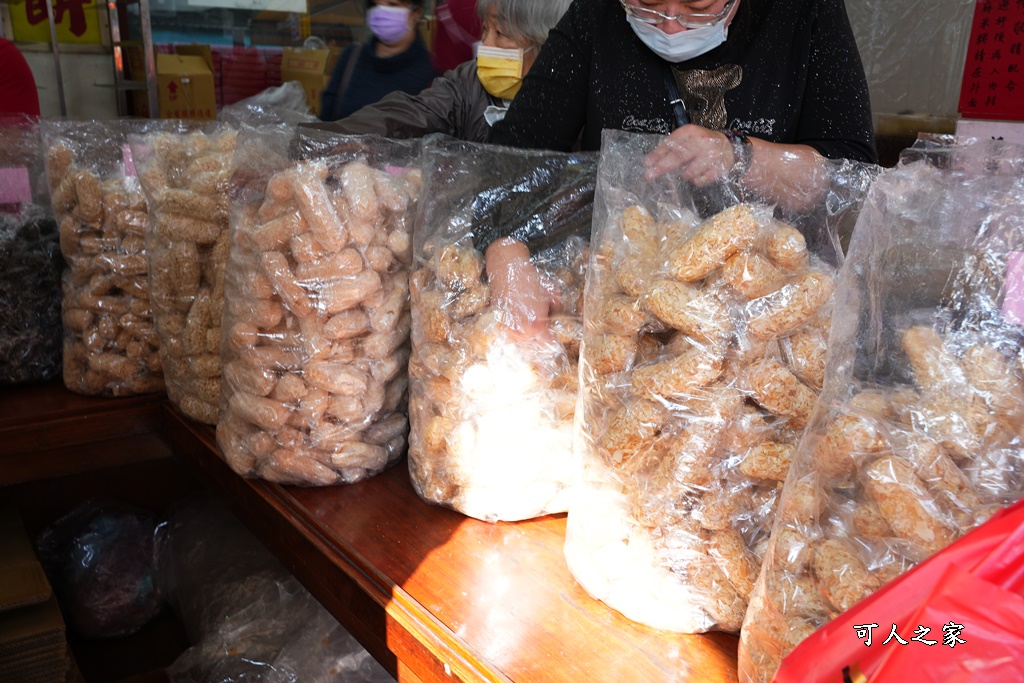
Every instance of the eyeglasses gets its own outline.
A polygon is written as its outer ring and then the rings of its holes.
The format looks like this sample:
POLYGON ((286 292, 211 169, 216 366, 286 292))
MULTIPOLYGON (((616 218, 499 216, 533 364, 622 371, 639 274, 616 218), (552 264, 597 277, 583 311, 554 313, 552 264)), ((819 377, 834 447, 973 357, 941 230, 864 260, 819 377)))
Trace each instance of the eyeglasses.
POLYGON ((719 23, 730 11, 736 0, 728 0, 721 11, 717 13, 689 13, 674 15, 667 15, 652 9, 642 8, 627 4, 626 0, 619 1, 628 15, 641 22, 649 24, 658 25, 666 21, 676 20, 681 26, 689 28, 701 28, 719 23))

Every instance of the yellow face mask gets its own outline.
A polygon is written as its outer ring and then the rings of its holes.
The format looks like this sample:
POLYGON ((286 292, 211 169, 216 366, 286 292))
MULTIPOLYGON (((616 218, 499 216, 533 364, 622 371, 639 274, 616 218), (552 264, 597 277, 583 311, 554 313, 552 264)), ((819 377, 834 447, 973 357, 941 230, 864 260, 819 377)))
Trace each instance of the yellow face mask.
POLYGON ((477 74, 485 90, 494 97, 505 99, 513 99, 517 93, 522 83, 523 55, 523 49, 508 49, 484 46, 479 46, 477 56, 477 74))

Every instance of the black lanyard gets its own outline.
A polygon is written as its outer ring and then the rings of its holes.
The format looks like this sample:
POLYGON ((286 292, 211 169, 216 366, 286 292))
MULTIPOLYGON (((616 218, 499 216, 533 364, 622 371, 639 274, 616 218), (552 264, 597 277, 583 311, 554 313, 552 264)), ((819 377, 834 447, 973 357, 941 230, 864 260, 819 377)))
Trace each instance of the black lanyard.
POLYGON ((689 119, 685 109, 683 101, 679 93, 677 85, 671 66, 665 61, 663 71, 663 76, 668 93, 669 99, 669 103, 672 107, 675 121, 675 127, 677 128, 689 123, 689 119))

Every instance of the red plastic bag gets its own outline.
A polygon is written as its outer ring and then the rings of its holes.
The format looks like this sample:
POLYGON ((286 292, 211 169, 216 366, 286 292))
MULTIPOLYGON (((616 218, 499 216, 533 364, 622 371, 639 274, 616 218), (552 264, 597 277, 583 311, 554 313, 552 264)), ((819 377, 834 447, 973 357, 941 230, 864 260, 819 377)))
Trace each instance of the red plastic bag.
POLYGON ((845 681, 881 683, 1024 680, 1024 499, 998 513, 981 526, 862 601, 804 640, 782 663, 774 683, 841 683, 845 681))

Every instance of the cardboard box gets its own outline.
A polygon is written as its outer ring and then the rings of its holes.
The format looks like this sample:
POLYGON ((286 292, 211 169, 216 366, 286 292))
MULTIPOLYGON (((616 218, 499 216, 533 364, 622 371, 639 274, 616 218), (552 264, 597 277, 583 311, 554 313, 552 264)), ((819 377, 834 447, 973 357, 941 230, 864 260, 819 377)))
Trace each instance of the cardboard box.
MULTIPOLYGON (((155 54, 159 111, 159 117, 166 118, 216 120, 217 110, 213 57, 210 47, 205 45, 175 45, 173 54, 159 53, 155 54)), ((133 49, 125 48, 126 75, 133 80, 145 80, 145 70, 141 46, 133 49)), ((133 98, 136 115, 143 117, 150 117, 147 93, 143 91, 133 91, 133 98)))
POLYGON ((16 508, 11 501, 0 501, 0 612, 41 603, 49 599, 52 593, 50 585, 23 526, 16 508))
POLYGON ((322 92, 329 80, 332 68, 340 53, 340 49, 324 49, 284 48, 282 52, 282 58, 280 71, 282 83, 295 80, 301 83, 306 93, 307 103, 314 115, 319 115, 322 92))
POLYGON ((174 54, 158 54, 156 63, 160 118, 194 119, 211 120, 216 119, 216 94, 214 82, 212 53, 210 47, 205 45, 177 45, 174 54))

